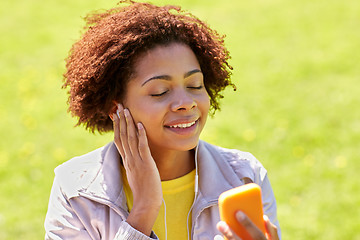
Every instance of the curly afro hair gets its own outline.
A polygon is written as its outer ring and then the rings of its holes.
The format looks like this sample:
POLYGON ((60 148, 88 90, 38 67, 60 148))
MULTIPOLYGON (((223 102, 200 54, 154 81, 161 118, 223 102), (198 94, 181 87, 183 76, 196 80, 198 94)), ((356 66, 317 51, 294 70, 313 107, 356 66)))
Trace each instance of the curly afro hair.
POLYGON ((212 114, 219 108, 219 99, 223 97, 220 93, 228 85, 235 87, 230 81, 230 77, 232 68, 228 63, 230 56, 224 45, 224 36, 220 36, 216 31, 210 29, 208 25, 189 13, 182 11, 180 7, 167 5, 162 7, 146 3, 140 3, 127 0, 119 2, 124 5, 109 10, 90 14, 85 18, 86 22, 85 31, 81 39, 73 45, 66 60, 66 71, 64 75, 64 81, 63 88, 70 87, 68 100, 69 110, 73 116, 79 117, 77 125, 84 125, 89 131, 103 133, 114 129, 109 114, 114 105, 114 101, 121 101, 126 90, 127 83, 132 73, 135 60, 142 53, 159 45, 165 45, 175 42, 183 43, 189 46, 197 57, 204 76, 204 83, 210 98, 212 114))

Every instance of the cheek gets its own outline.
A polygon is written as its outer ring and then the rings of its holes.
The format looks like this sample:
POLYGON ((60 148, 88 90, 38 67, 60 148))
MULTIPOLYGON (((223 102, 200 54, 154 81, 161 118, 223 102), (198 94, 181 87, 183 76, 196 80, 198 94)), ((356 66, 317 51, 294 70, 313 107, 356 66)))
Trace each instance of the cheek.
POLYGON ((142 122, 146 129, 146 127, 158 122, 160 120, 158 120, 161 115, 158 108, 153 104, 151 104, 145 101, 141 101, 143 102, 140 104, 129 106, 130 111, 132 114, 135 123, 140 122, 142 122))
POLYGON ((203 95, 199 101, 199 107, 203 113, 204 115, 206 112, 206 116, 208 114, 210 107, 210 99, 207 93, 203 95))

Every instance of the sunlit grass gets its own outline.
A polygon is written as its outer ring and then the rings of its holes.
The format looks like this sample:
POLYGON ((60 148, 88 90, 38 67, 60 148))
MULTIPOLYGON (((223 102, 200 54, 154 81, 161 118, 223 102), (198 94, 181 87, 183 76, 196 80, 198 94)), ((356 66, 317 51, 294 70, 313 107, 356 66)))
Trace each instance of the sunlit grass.
MULTIPOLYGON (((360 189, 357 179, 357 171, 360 167, 360 113, 359 109, 360 91, 358 84, 360 73, 360 31, 358 27, 360 20, 360 2, 354 0, 344 1, 302 1, 266 0, 244 1, 182 1, 182 5, 207 22, 221 33, 227 35, 226 42, 232 56, 231 64, 234 68, 233 81, 237 84, 238 91, 226 90, 221 110, 210 120, 201 138, 218 145, 252 152, 267 168, 278 202, 278 211, 284 239, 360 239, 360 220, 360 189)), ((72 43, 78 38, 83 22, 81 18, 91 10, 115 6, 115 1, 59 1, 19 0, 15 1, 4 1, 0 10, 0 165, 0 239, 38 239, 44 236, 43 224, 55 166, 74 156, 80 155, 111 141, 111 135, 93 135, 80 128, 73 128, 75 122, 66 111, 66 92, 60 89, 64 67, 63 61, 72 43)), ((175 0, 166 3, 178 4, 175 0)))

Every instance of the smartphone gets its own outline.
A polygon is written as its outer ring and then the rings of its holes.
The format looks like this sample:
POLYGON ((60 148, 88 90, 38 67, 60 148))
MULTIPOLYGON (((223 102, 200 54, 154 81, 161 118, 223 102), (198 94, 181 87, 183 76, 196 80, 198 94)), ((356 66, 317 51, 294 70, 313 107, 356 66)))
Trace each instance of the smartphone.
POLYGON ((222 193, 219 197, 219 206, 220 216, 221 220, 226 222, 233 231, 243 240, 252 240, 252 238, 247 231, 237 220, 235 215, 237 211, 241 211, 245 213, 258 228, 265 234, 265 224, 263 218, 263 209, 261 195, 261 188, 256 183, 250 183, 234 188, 222 193))

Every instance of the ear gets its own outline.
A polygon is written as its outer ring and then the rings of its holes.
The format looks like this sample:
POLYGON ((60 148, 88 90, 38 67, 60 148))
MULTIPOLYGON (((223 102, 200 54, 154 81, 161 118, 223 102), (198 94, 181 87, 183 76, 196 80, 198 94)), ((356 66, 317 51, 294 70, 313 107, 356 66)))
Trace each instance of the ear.
POLYGON ((118 107, 116 106, 120 103, 115 100, 112 101, 112 106, 111 106, 109 114, 108 114, 112 121, 113 121, 113 116, 111 116, 115 113, 116 113, 118 107))

